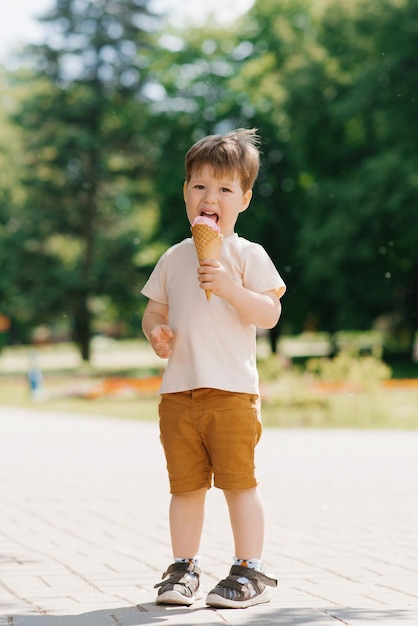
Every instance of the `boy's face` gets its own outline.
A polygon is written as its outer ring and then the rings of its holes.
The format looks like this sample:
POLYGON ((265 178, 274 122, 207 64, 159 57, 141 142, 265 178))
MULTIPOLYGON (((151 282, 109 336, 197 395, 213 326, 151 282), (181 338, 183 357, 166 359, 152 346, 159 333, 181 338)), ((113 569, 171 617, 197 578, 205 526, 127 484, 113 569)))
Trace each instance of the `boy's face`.
POLYGON ((252 190, 242 191, 240 181, 235 173, 228 176, 222 175, 221 178, 216 178, 212 169, 209 165, 204 165, 199 171, 193 172, 190 181, 184 183, 184 198, 186 207, 187 216, 191 225, 195 217, 203 215, 212 219, 217 223, 223 236, 226 237, 233 234, 238 215, 248 207, 252 196, 252 190))

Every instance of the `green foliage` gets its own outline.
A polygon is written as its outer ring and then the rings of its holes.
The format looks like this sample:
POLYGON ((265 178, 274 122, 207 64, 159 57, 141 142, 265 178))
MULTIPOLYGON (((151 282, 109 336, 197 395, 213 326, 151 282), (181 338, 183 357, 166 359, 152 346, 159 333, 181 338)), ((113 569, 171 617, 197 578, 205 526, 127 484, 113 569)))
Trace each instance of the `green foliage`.
POLYGON ((418 296, 418 256, 416 236, 418 226, 417 201, 417 150, 411 144, 418 72, 412 69, 411 50, 417 34, 415 1, 396 3, 389 1, 356 4, 348 17, 347 4, 333 3, 317 23, 317 38, 324 50, 325 62, 313 62, 304 70, 308 80, 303 91, 292 90, 289 105, 297 131, 294 138, 306 170, 310 172, 313 181, 306 191, 306 210, 300 226, 297 256, 304 265, 303 284, 320 326, 335 330, 339 328, 366 328, 379 314, 397 311, 410 331, 410 339, 417 324, 418 296), (309 94, 313 95, 308 118, 300 103, 308 101, 309 94))
POLYGON ((415 136, 418 71, 415 60, 418 29, 417 0, 293 1, 257 0, 250 11, 230 28, 209 24, 176 31, 166 24, 157 29, 147 1, 84 0, 77 2, 58 0, 44 20, 48 36, 46 44, 29 49, 30 68, 13 75, 2 97, 20 101, 13 126, 5 118, 0 146, 0 260, 3 271, 0 277, 1 310, 12 318, 15 335, 21 340, 35 324, 70 321, 86 359, 98 301, 105 304, 111 318, 131 319, 139 327, 138 312, 143 304, 137 293, 157 258, 167 246, 190 234, 182 197, 184 153, 203 134, 226 131, 234 127, 257 127, 262 137, 262 165, 250 208, 239 218, 237 232, 264 245, 288 283, 281 328, 291 335, 308 329, 329 331, 370 329, 377 321, 387 334, 396 332, 410 349, 418 323, 418 150, 415 136))
POLYGON ((405 391, 372 391, 359 394, 351 393, 339 393, 323 396, 314 403, 296 406, 264 403, 262 413, 264 426, 294 428, 300 427, 315 428, 361 428, 374 429, 378 428, 399 429, 417 429, 418 423, 416 408, 418 393, 411 391, 405 395, 405 391))
POLYGON ((332 359, 320 358, 322 359, 311 359, 307 361, 306 366, 307 371, 311 373, 318 379, 322 381, 334 381, 346 383, 348 386, 352 385, 355 389, 366 390, 375 389, 382 381, 391 377, 391 369, 380 359, 371 355, 361 356, 353 349, 341 352, 332 359))
POLYGON ((313 358, 307 360, 304 368, 287 365, 275 356, 260 360, 259 369, 263 402, 263 420, 268 426, 310 427, 417 427, 415 413, 412 408, 414 401, 413 395, 409 393, 404 412, 395 409, 397 394, 393 392, 383 391, 381 383, 390 377, 392 370, 377 356, 360 354, 355 342, 333 358, 313 358), (399 419, 398 423, 394 418, 395 414, 399 419))
POLYGON ((338 349, 354 357, 366 354, 370 354, 377 360, 381 359, 383 353, 384 341, 384 337, 382 333, 378 331, 340 331, 334 334, 333 340, 338 349))
POLYGON ((24 136, 24 152, 21 176, 27 197, 9 218, 17 224, 8 241, 19 253, 7 265, 17 290, 24 294, 25 307, 21 308, 19 298, 10 297, 8 307, 13 318, 29 324, 58 322, 64 315, 68 318, 84 359, 89 360, 89 344, 94 328, 94 311, 90 303, 97 297, 109 296, 117 303, 127 320, 138 306, 138 283, 143 278, 135 262, 142 237, 149 231, 147 212, 150 189, 140 178, 150 177, 151 170, 145 135, 147 107, 141 95, 147 80, 145 61, 151 35, 143 26, 150 17, 145 3, 108 0, 73 3, 58 0, 44 20, 51 28, 52 40, 28 50, 34 71, 21 77, 31 87, 13 118, 24 136), (135 216, 144 207, 144 228, 135 216))

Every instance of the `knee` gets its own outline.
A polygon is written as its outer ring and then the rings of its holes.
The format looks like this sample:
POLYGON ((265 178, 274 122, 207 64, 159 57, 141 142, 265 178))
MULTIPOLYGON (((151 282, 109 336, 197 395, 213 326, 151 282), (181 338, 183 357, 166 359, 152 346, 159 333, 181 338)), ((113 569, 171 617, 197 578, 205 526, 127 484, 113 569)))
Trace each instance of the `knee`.
POLYGON ((206 496, 207 491, 206 487, 201 489, 185 492, 172 494, 172 501, 179 503, 183 503, 185 505, 192 505, 204 501, 206 496))

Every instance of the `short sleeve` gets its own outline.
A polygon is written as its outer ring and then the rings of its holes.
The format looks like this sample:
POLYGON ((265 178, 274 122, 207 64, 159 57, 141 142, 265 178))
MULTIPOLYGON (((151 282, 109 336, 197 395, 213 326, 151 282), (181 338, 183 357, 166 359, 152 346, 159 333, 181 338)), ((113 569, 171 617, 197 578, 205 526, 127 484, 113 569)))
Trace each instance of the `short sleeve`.
POLYGON ((243 276, 244 286, 249 289, 257 293, 263 293, 269 291, 276 291, 278 298, 282 297, 286 290, 286 285, 268 254, 261 245, 254 243, 246 248, 244 256, 243 276))
POLYGON ((141 293, 150 299, 163 304, 168 304, 167 283, 167 267, 168 257, 167 252, 161 256, 144 286, 141 291, 141 293))

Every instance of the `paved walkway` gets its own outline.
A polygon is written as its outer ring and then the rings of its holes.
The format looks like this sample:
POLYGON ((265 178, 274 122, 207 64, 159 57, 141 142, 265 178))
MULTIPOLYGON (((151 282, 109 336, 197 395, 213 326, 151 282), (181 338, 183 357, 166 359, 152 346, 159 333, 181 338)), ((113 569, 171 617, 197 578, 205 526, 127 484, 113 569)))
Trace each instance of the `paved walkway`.
MULTIPOLYGON (((0 626, 57 626, 220 625, 407 626, 418 625, 418 432, 265 430, 258 452, 259 474, 266 503, 267 525, 265 556, 268 572, 280 579, 270 604, 243 610, 213 610, 200 601, 191 608, 167 608, 155 606, 153 586, 171 560, 167 516, 169 498, 164 463, 156 424, 68 415, 43 413, 40 406, 35 412, 0 407, 0 626)), ((233 550, 223 497, 217 490, 210 490, 201 552, 205 591, 228 573, 233 550)))

